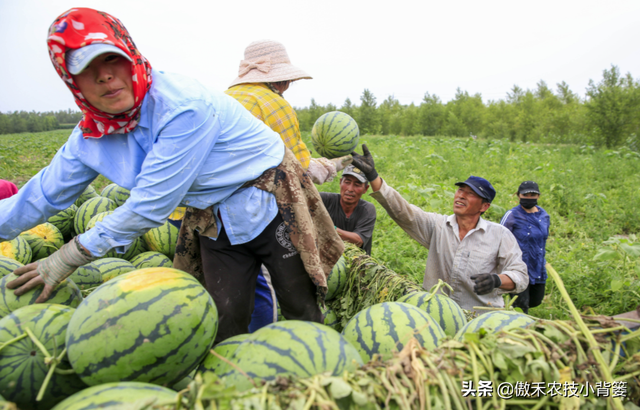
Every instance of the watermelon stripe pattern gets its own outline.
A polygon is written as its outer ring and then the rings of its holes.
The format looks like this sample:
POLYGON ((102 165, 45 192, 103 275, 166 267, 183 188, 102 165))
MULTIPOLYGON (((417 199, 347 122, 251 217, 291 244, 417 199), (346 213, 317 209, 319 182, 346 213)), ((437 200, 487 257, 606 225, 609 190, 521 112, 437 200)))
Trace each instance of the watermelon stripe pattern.
POLYGON ((138 381, 166 385, 171 385, 182 379, 202 361, 214 340, 217 329, 217 310, 208 292, 194 277, 181 271, 165 268, 150 268, 135 271, 121 275, 101 285, 79 305, 68 327, 67 340, 68 355, 74 369, 85 383, 93 385, 117 381, 138 381))
POLYGON ((10 241, 0 242, 0 256, 4 256, 13 259, 22 264, 25 265, 30 263, 33 255, 32 250, 27 241, 23 237, 19 236, 10 241))
POLYGON ((105 282, 118 276, 135 270, 135 267, 129 262, 125 260, 117 258, 101 258, 91 263, 100 271, 102 282, 105 282))
POLYGON ((53 224, 62 233, 65 242, 69 241, 75 232, 73 227, 75 215, 77 211, 78 207, 74 204, 68 208, 49 218, 47 222, 53 224))
POLYGON ((77 199, 74 204, 78 207, 79 207, 89 200, 98 197, 99 195, 91 185, 88 185, 83 192, 77 199))
POLYGON ((175 253, 175 249, 177 242, 179 231, 177 227, 167 221, 162 226, 150 230, 142 236, 150 251, 160 252, 166 256, 171 260, 173 260, 175 253))
MULTIPOLYGON (((229 338, 216 345, 213 350, 224 358, 230 359, 241 343, 245 341, 251 334, 241 334, 229 338)), ((228 371, 229 365, 218 357, 210 353, 208 353, 205 359, 199 367, 198 371, 205 372, 210 372, 221 375, 228 371)))
POLYGON ((370 307, 358 313, 348 322, 343 331, 345 338, 353 344, 365 362, 371 360, 375 354, 381 355, 384 360, 391 358, 394 352, 400 351, 411 337, 415 337, 422 346, 428 350, 432 350, 440 344, 441 340, 445 338, 445 333, 439 326, 425 311, 409 304, 397 302, 384 302, 370 307))
POLYGON ((458 306, 456 302, 444 295, 440 294, 433 295, 427 292, 416 292, 404 296, 397 301, 413 305, 425 311, 437 322, 447 335, 453 337, 467 322, 462 309, 458 306))
MULTIPOLYGON (((45 356, 30 338, 24 338, 3 348, 0 358, 0 393, 9 400, 16 403, 22 409, 39 408, 49 408, 58 402, 86 387, 75 374, 65 375, 54 373, 41 404, 35 401, 49 368, 44 362, 45 356)), ((4 343, 23 334, 28 327, 50 353, 60 352, 64 347, 66 329, 74 309, 56 304, 37 304, 23 307, 0 320, 0 344, 4 343)), ((62 362, 58 367, 62 370, 72 369, 69 363, 64 357, 62 362)))
POLYGON ((335 298, 340 297, 346 285, 348 277, 347 274, 346 262, 344 256, 341 256, 332 270, 327 280, 327 284, 328 288, 325 300, 331 300, 335 298))
POLYGON ((20 235, 27 241, 32 250, 32 261, 40 260, 49 256, 56 251, 61 248, 64 243, 64 239, 62 234, 55 225, 45 222, 45 223, 37 226, 29 230, 24 232, 20 235))
POLYGON ((157 252, 150 251, 141 253, 130 260, 136 269, 139 269, 155 267, 168 267, 172 269, 173 265, 171 260, 161 253, 157 252))
POLYGON ((115 210, 117 207, 115 203, 110 199, 98 196, 89 200, 80 206, 74 218, 74 229, 77 235, 84 233, 89 222, 90 222, 91 218, 100 213, 115 210))
POLYGON ((130 191, 114 183, 109 185, 103 189, 100 195, 104 197, 108 198, 114 201, 118 207, 122 206, 127 199, 128 199, 130 195, 130 191))
MULTIPOLYGON (((342 375, 345 370, 353 371, 363 363, 357 351, 347 340, 334 330, 326 326, 316 323, 293 320, 270 324, 260 329, 251 335, 237 347, 230 360, 251 377, 258 380, 273 380, 278 376, 289 376, 308 377, 318 374, 328 372, 336 376, 342 375)), ((228 385, 233 385, 240 391, 252 388, 252 383, 232 366, 221 367, 218 376, 225 377, 228 385)))
POLYGON ((490 333, 497 333, 502 330, 507 330, 515 328, 523 328, 535 323, 535 320, 519 312, 504 310, 506 311, 494 311, 483 314, 467 323, 456 335, 455 339, 463 342, 465 333, 478 333, 482 329, 483 329, 490 333))
POLYGON ((336 158, 350 154, 358 144, 359 138, 359 131, 357 123, 348 115, 339 111, 334 111, 322 115, 315 123, 312 129, 311 137, 313 146, 320 155, 327 158, 336 158))
POLYGON ((176 403, 176 392, 164 387, 146 383, 134 382, 121 382, 119 383, 108 383, 88 388, 81 391, 59 403, 53 410, 83 410, 107 408, 113 409, 122 408, 133 408, 128 406, 136 405, 135 408, 148 408, 143 405, 176 403))
POLYGON ((25 266, 13 259, 4 256, 0 256, 0 278, 12 273, 16 269, 20 267, 25 266))

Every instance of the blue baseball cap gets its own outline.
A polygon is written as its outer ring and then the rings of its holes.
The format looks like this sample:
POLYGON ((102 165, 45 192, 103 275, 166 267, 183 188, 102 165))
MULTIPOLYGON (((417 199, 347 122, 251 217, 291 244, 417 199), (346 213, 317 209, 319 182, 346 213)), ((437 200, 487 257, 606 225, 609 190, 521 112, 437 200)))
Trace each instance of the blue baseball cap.
POLYGON ((496 196, 496 192, 495 190, 489 181, 483 178, 475 176, 470 176, 466 181, 457 183, 454 185, 459 186, 466 185, 470 187, 477 195, 491 203, 496 196))
POLYGON ((66 52, 65 58, 68 70, 70 74, 75 75, 81 73, 91 62, 95 58, 99 55, 107 53, 113 53, 118 54, 126 58, 130 61, 132 61, 130 57, 122 50, 114 45, 99 43, 98 43, 85 46, 78 49, 73 49, 66 52))

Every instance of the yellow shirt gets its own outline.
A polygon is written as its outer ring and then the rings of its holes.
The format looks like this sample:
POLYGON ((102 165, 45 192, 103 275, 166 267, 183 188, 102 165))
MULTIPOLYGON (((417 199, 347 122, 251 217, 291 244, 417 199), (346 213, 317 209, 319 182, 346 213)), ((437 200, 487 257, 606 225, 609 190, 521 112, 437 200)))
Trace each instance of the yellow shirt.
POLYGON ((302 140, 296 113, 288 102, 278 94, 274 92, 264 83, 252 83, 250 84, 240 84, 232 87, 225 91, 226 94, 234 98, 238 101, 257 118, 263 122, 280 135, 286 146, 291 150, 302 165, 305 170, 309 167, 311 155, 306 145, 302 140))

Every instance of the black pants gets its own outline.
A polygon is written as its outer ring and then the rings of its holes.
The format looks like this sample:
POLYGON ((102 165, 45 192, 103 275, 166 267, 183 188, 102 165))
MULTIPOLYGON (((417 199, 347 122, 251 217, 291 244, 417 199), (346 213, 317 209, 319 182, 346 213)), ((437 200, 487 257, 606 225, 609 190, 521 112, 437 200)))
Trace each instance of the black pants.
POLYGON ((316 288, 305 269, 300 256, 292 245, 282 217, 278 214, 259 236, 247 243, 232 246, 223 227, 217 240, 201 237, 201 252, 207 289, 216 303, 219 317, 219 326, 215 342, 216 344, 228 338, 248 331, 254 305, 255 285, 260 268, 263 263, 270 273, 273 286, 283 315, 289 320, 303 320, 322 323, 322 315, 317 303, 316 288))
POLYGON ((528 313, 529 308, 536 307, 540 305, 544 297, 545 293, 545 283, 540 283, 538 284, 529 284, 526 290, 521 293, 517 294, 518 299, 514 302, 513 307, 520 307, 524 313, 528 313))

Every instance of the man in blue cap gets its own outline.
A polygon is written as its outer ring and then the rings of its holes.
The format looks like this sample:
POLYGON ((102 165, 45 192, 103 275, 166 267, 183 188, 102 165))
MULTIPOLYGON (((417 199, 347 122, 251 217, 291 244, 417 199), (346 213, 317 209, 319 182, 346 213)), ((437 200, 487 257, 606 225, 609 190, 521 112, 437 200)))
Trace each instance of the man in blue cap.
POLYGON ((489 180, 471 175, 466 181, 457 183, 458 189, 454 194, 453 215, 443 215, 426 212, 414 205, 410 204, 397 192, 378 176, 373 159, 367 147, 363 144, 363 155, 352 153, 354 166, 362 170, 369 181, 373 191, 371 195, 383 206, 391 218, 414 239, 429 250, 423 288, 428 290, 441 279, 454 289, 450 297, 464 309, 471 310, 478 306, 504 307, 502 293, 521 293, 529 283, 526 265, 522 260, 522 253, 513 234, 502 225, 484 220, 481 215, 488 210, 496 193, 489 180))

